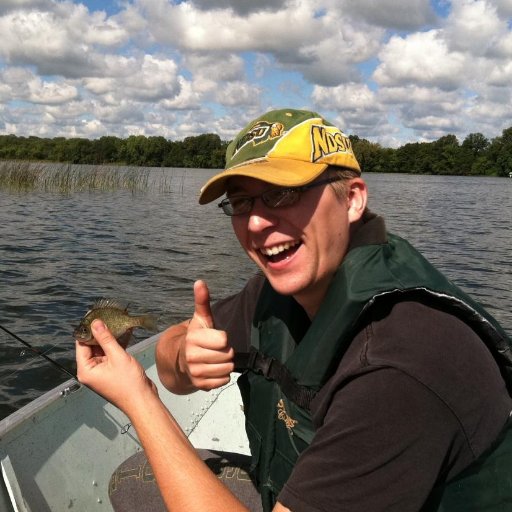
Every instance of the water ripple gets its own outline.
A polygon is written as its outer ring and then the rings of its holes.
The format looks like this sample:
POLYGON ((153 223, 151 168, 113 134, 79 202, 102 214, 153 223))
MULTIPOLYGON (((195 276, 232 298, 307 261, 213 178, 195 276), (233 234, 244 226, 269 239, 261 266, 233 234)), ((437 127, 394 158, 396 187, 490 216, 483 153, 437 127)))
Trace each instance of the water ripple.
MULTIPOLYGON (((128 192, 82 193, 66 196, 56 194, 34 193, 29 195, 0 193, 1 214, 0 235, 0 323, 39 349, 46 350, 63 365, 74 369, 73 328, 94 299, 101 296, 115 297, 129 303, 132 312, 149 312, 159 315, 162 327, 188 317, 193 307, 192 285, 196 278, 208 280, 213 297, 220 298, 241 287, 254 268, 240 248, 232 232, 230 221, 213 204, 201 208, 196 202, 199 187, 214 172, 198 170, 157 170, 172 176, 177 188, 165 194, 154 191, 147 195, 133 195, 128 192)), ((366 176, 370 190, 370 207, 385 216, 390 230, 407 238, 456 283, 484 304, 508 330, 512 332, 512 271, 510 261, 512 180, 489 178, 472 178, 373 174, 366 176)), ((21 345, 0 331, 0 418, 68 378, 50 364, 24 350, 21 345)))

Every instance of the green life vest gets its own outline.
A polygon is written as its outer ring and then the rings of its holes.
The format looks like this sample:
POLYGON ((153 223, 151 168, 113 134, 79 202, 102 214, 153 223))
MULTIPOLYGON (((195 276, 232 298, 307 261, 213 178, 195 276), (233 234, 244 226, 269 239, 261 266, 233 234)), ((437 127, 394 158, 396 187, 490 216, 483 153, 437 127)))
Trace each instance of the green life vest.
MULTIPOLYGON (((361 325, 364 314, 379 301, 393 303, 403 300, 422 300, 439 306, 465 321, 486 344, 498 362, 510 392, 512 385, 512 366, 511 343, 498 323, 480 306, 448 280, 405 240, 389 233, 387 243, 361 246, 353 249, 347 254, 333 279, 326 296, 311 326, 302 309, 292 298, 278 295, 267 282, 263 286, 253 320, 251 342, 254 349, 250 369, 238 379, 246 417, 246 428, 252 454, 253 474, 260 491, 264 510, 269 511, 273 508, 279 492, 289 477, 299 455, 311 442, 315 433, 308 405, 311 399, 334 373, 341 359, 361 325), (253 364, 256 357, 260 364, 253 364)), ((499 510, 492 503, 507 498, 512 504, 512 481, 498 493, 496 482, 500 467, 512 464, 512 435, 490 454, 476 462, 486 465, 484 471, 475 464, 451 485, 443 484, 433 491, 430 502, 424 510, 441 512, 499 510)))

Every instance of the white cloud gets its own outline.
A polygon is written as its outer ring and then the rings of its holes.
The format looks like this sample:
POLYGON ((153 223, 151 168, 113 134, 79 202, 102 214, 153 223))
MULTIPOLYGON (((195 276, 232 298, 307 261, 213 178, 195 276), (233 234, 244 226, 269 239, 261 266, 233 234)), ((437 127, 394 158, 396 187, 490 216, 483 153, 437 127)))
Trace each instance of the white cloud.
POLYGON ((417 132, 421 133, 425 140, 432 140, 432 138, 439 138, 448 132, 452 133, 457 131, 458 126, 455 120, 451 118, 432 116, 427 115, 423 117, 415 117, 410 121, 405 123, 405 126, 413 129, 417 132))
POLYGON ((437 18, 428 0, 409 0, 406 2, 398 2, 395 0, 380 0, 376 3, 375 0, 359 0, 356 2, 348 0, 343 3, 342 9, 349 12, 355 18, 363 19, 368 23, 387 28, 402 30, 409 30, 420 29, 425 25, 436 23, 437 18))
POLYGON ((295 48, 286 54, 282 51, 275 50, 276 58, 288 69, 294 69, 302 73, 305 78, 313 84, 332 86, 357 80, 360 74, 355 64, 363 62, 374 54, 379 49, 379 40, 383 33, 379 30, 364 30, 351 25, 339 26, 339 20, 331 19, 325 19, 321 31, 325 37, 314 39, 309 45, 304 44, 297 52, 295 48))
POLYGON ((243 79, 245 75, 244 68, 244 62, 242 58, 236 54, 211 52, 203 52, 199 53, 193 52, 186 55, 184 59, 184 66, 197 78, 210 80, 215 82, 232 81, 243 79))
POLYGON ((50 105, 46 107, 46 114, 50 116, 53 122, 61 122, 65 124, 73 123, 82 116, 93 111, 93 104, 91 101, 77 100, 72 100, 63 105, 50 105))
POLYGON ((130 77, 125 79, 126 89, 129 96, 140 100, 153 101, 169 97, 173 97, 179 92, 180 86, 178 79, 178 68, 175 62, 172 60, 145 55, 140 70, 130 77))
POLYGON ((375 95, 366 84, 351 83, 339 86, 334 88, 330 88, 318 86, 314 88, 312 98, 315 102, 315 104, 331 110, 362 110, 375 108, 376 99, 375 95))
POLYGON ((318 86, 313 89, 312 98, 317 110, 321 112, 337 112, 341 122, 340 128, 351 134, 365 134, 366 137, 371 136, 375 137, 389 131, 389 125, 385 110, 380 105, 376 95, 366 84, 356 83, 351 83, 333 87, 326 87, 318 86))
POLYGON ((75 77, 102 75, 105 60, 104 55, 95 47, 99 45, 106 47, 117 46, 128 40, 128 34, 112 20, 106 19, 106 14, 99 12, 89 14, 84 5, 75 5, 68 2, 60 4, 52 2, 53 10, 19 10, 10 12, 0 17, 0 31, 2 38, 0 53, 9 63, 16 65, 34 65, 42 74, 75 77))
POLYGON ((488 84, 495 86, 500 86, 508 88, 512 82, 512 61, 507 61, 509 62, 499 64, 492 67, 488 76, 488 84))
POLYGON ((202 94, 194 89, 193 84, 182 77, 179 77, 178 80, 180 88, 179 93, 175 97, 163 99, 160 103, 163 108, 171 110, 195 110, 200 108, 201 104, 202 94))
POLYGON ((33 8, 50 9, 54 6, 52 0, 3 0, 0 4, 0 15, 11 11, 18 10, 26 8, 33 8))
POLYGON ((509 0, 491 0, 491 4, 495 5, 501 17, 508 18, 512 17, 512 2, 509 0))
MULTIPOLYGON (((150 30, 156 41, 177 46, 186 51, 210 51, 213 47, 217 51, 268 51, 274 48, 289 48, 292 41, 298 48, 304 39, 309 40, 309 34, 316 26, 320 29, 320 23, 310 18, 307 8, 299 6, 293 9, 283 9, 272 12, 258 11, 246 16, 233 15, 232 10, 202 10, 195 8, 193 4, 186 2, 174 5, 164 0, 138 0, 139 4, 148 17, 150 30), (312 25, 305 33, 306 21, 312 25), (226 23, 228 15, 231 22, 226 23)), ((307 6, 309 1, 301 4, 307 6)))
POLYGON ((449 2, 379 0, 257 0, 106 0, 98 10, 88 9, 81 0, 4 0, 0 6, 0 133, 83 136, 154 134, 173 138, 213 131, 225 139, 233 137, 241 126, 267 108, 285 106, 316 109, 333 121, 340 122, 346 131, 384 144, 415 139, 428 140, 453 131, 461 140, 469 132, 479 131, 492 138, 511 124, 512 56, 512 0, 453 0, 449 2), (442 3, 443 9, 433 12, 442 3))
POLYGON ((77 88, 62 81, 51 82, 42 80, 41 78, 33 74, 30 70, 20 67, 15 67, 6 69, 0 73, 0 80, 2 84, 0 87, 0 96, 4 101, 11 100, 21 100, 33 103, 52 105, 64 104, 77 98, 78 94, 77 88))
POLYGON ((425 32, 415 33, 405 37, 393 36, 378 54, 380 62, 373 75, 378 84, 385 86, 396 86, 404 84, 414 84, 437 87, 448 90, 454 89, 463 84, 466 77, 466 62, 463 54, 456 51, 450 51, 440 30, 432 30, 425 32))
POLYGON ((201 11, 188 2, 174 5, 162 0, 139 0, 138 4, 148 16, 150 30, 155 41, 165 44, 178 46, 186 55, 190 52, 211 52, 213 47, 221 62, 220 52, 254 52, 273 55, 277 64, 286 69, 299 70, 310 82, 333 85, 353 79, 356 73, 352 66, 369 58, 377 50, 380 38, 384 35, 383 29, 349 19, 343 24, 337 8, 316 16, 318 3, 311 0, 294 0, 281 5, 279 9, 272 11, 262 10, 254 11, 244 16, 234 13, 230 9, 201 11), (230 16, 230 23, 226 23, 226 16, 230 16))
MULTIPOLYGON (((493 126, 496 121, 501 121, 503 116, 502 115, 501 104, 485 103, 480 103, 473 109, 472 114, 474 118, 478 118, 482 120, 482 122, 478 124, 478 128, 477 131, 486 134, 490 133, 487 130, 493 126)), ((511 110, 507 109, 506 114, 510 120, 511 110)), ((499 135, 499 133, 495 133, 494 135, 499 135)), ((510 126, 509 122, 506 126, 510 126)))
POLYGON ((116 126, 123 123, 132 124, 144 124, 145 118, 142 105, 136 102, 128 100, 124 100, 117 104, 108 104, 96 102, 91 102, 91 108, 89 111, 94 117, 102 120, 106 124, 112 126, 116 126))
POLYGON ((259 105, 259 101, 261 94, 260 88, 252 86, 243 82, 230 82, 224 87, 217 89, 215 93, 215 100, 222 105, 229 106, 244 106, 259 105))
POLYGON ((397 105, 404 104, 424 104, 428 105, 432 104, 453 103, 457 97, 457 93, 453 91, 449 93, 440 89, 423 86, 418 86, 412 85, 389 87, 384 87, 380 88, 379 93, 380 100, 386 104, 393 104, 397 105))
POLYGON ((507 24, 506 20, 500 19, 497 13, 497 8, 485 0, 454 0, 452 3, 452 12, 450 15, 444 31, 450 48, 455 51, 460 51, 467 52, 473 56, 484 55, 489 52, 499 44, 500 40, 507 32, 507 24))
POLYGON ((192 3, 201 10, 224 9, 229 9, 242 16, 256 11, 267 10, 274 11, 283 7, 287 0, 260 0, 256 2, 253 0, 192 0, 192 3))
POLYGON ((80 133, 89 138, 96 138, 107 134, 107 130, 101 121, 94 119, 95 120, 84 121, 81 128, 80 133))
POLYGON ((38 78, 28 84, 30 92, 27 100, 33 103, 37 103, 49 105, 62 104, 75 99, 79 95, 76 87, 66 84, 62 84, 51 82, 44 82, 38 78))
POLYGON ((125 98, 134 99, 140 101, 158 101, 163 99, 176 97, 180 90, 180 85, 178 74, 178 68, 175 62, 171 60, 150 55, 145 55, 139 60, 131 59, 131 73, 124 72, 122 76, 84 79, 84 85, 87 90, 97 95, 111 95, 115 101, 125 98))

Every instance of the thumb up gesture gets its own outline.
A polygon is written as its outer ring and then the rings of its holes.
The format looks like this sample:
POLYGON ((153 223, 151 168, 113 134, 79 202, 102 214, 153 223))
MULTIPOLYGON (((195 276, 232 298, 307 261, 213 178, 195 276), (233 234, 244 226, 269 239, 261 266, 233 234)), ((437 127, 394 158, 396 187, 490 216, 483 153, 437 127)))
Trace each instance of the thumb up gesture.
POLYGON ((226 384, 230 381, 230 375, 234 368, 234 350, 229 346, 226 332, 215 329, 210 304, 210 296, 208 288, 204 281, 196 281, 194 285, 194 300, 195 304, 193 316, 188 325, 186 335, 183 339, 180 348, 178 362, 179 360, 180 371, 187 374, 191 382, 197 389, 210 390, 226 384))

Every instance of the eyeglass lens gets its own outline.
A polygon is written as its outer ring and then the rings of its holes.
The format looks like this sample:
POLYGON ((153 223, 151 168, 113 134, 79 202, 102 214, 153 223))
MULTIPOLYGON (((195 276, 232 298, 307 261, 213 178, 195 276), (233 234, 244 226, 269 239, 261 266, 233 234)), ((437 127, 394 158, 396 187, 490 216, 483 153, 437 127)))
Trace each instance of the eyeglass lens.
MULTIPOLYGON (((267 207, 273 208, 277 208, 286 206, 290 206, 296 202, 300 196, 300 191, 295 189, 273 189, 264 193, 259 196, 267 207)), ((251 211, 256 197, 246 196, 235 196, 223 200, 219 205, 227 215, 242 215, 251 211)))
POLYGON ((242 215, 250 212, 253 207, 255 199, 259 197, 267 207, 276 208, 290 206, 296 203, 299 199, 302 192, 314 187, 341 180, 337 177, 318 181, 312 184, 300 187, 286 188, 278 188, 269 190, 258 196, 234 196, 223 200, 218 206, 222 208, 224 213, 229 216, 242 215))

